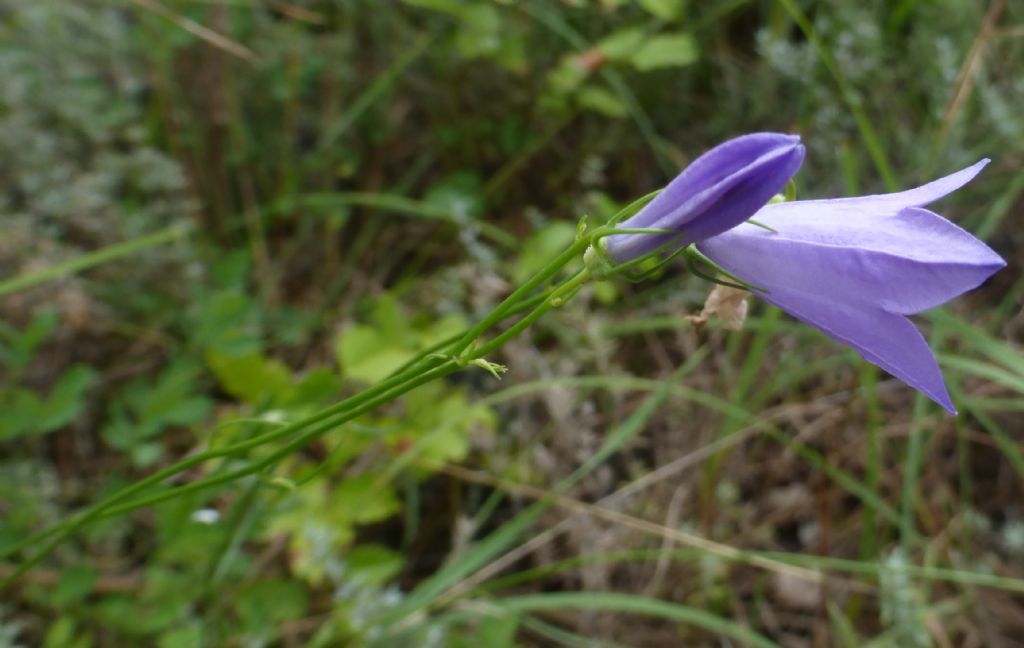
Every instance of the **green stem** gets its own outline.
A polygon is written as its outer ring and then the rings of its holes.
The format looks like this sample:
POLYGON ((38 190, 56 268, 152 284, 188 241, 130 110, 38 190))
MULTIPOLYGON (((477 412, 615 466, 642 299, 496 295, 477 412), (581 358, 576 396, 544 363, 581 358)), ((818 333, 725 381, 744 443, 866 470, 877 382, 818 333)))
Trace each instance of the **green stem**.
POLYGON ((484 332, 503 319, 508 311, 535 289, 553 277, 566 265, 590 246, 593 236, 587 236, 577 241, 539 272, 512 293, 496 307, 493 311, 465 334, 450 350, 451 354, 457 356, 461 354, 484 332))
POLYGON ((425 373, 390 391, 385 393, 355 409, 340 415, 308 430, 269 455, 247 466, 202 480, 183 485, 173 489, 138 499, 104 511, 102 517, 115 516, 181 496, 233 481, 271 467, 282 459, 304 447, 327 432, 338 427, 379 406, 396 398, 421 385, 461 369, 456 362, 452 361, 440 367, 425 373))
POLYGON ((111 245, 41 270, 0 281, 0 297, 44 283, 68 275, 74 274, 125 256, 137 253, 153 247, 165 244, 183 236, 187 233, 187 228, 175 225, 165 229, 124 242, 111 245))
POLYGON ((585 283, 590 279, 590 271, 585 269, 579 272, 560 286, 542 303, 515 324, 473 353, 472 358, 481 358, 501 347, 509 340, 520 333, 551 309, 556 307, 566 299, 570 297, 585 283))
MULTIPOLYGON (((315 426, 260 461, 239 469, 126 503, 120 506, 110 506, 101 513, 101 517, 115 516, 224 483, 228 483, 271 466, 281 459, 297 451, 330 430, 344 424, 384 403, 399 397, 414 388, 460 369, 462 363, 453 359, 434 369, 410 378, 397 386, 356 407, 331 418, 320 418, 323 424, 315 426)), ((553 291, 546 300, 514 325, 487 344, 469 354, 468 359, 483 358, 526 329, 542 316, 576 291, 589 279, 589 272, 585 270, 576 274, 553 291)), ((400 375, 389 381, 400 379, 400 375)))
MULTIPOLYGON (((523 303, 533 303, 536 298, 526 299, 531 292, 550 279, 591 244, 593 236, 583 237, 505 299, 487 316, 463 335, 450 350, 450 359, 428 354, 395 375, 362 392, 301 420, 241 442, 203 452, 178 462, 138 481, 74 517, 36 534, 3 553, 9 555, 42 544, 0 583, 0 590, 7 587, 77 531, 97 519, 121 514, 169 499, 223 484, 260 471, 303 447, 323 434, 421 385, 458 370, 464 363, 456 359, 484 332, 519 309, 523 303), (206 461, 235 455, 285 438, 302 430, 306 431, 266 457, 248 466, 159 493, 125 502, 145 490, 206 461)), ((588 275, 579 273, 547 295, 533 311, 485 347, 468 354, 471 359, 483 357, 520 332, 581 285, 588 275)))
POLYGON ((194 465, 210 457, 209 453, 198 455, 138 482, 92 508, 76 520, 66 525, 55 527, 42 533, 51 538, 18 566, 14 571, 0 582, 0 589, 4 589, 39 562, 74 533, 95 519, 122 514, 136 509, 233 481, 260 471, 273 465, 279 460, 300 449, 322 434, 376 407, 397 397, 418 386, 459 369, 453 360, 442 366, 424 373, 405 384, 380 394, 375 398, 364 400, 362 405, 305 432, 266 457, 245 467, 132 501, 120 506, 114 506, 118 502, 160 480, 155 478, 178 466, 188 463, 194 465))
MULTIPOLYGON (((390 377, 364 391, 300 420, 246 440, 196 454, 141 479, 73 517, 36 534, 2 553, 0 557, 22 552, 38 546, 13 572, 0 582, 0 589, 6 588, 76 532, 96 519, 118 515, 184 495, 228 483, 270 468, 329 431, 402 395, 417 387, 465 367, 468 361, 483 358, 526 329, 547 312, 572 297, 591 276, 590 269, 581 270, 548 292, 540 295, 530 295, 538 288, 551 280, 570 262, 605 236, 633 230, 615 230, 606 226, 583 236, 529 280, 515 290, 489 314, 452 343, 445 353, 426 352, 390 377), (207 461, 229 457, 299 434, 270 454, 244 467, 146 496, 134 497, 170 478, 207 461), (506 318, 529 308, 533 309, 516 323, 480 348, 470 348, 482 334, 506 318)), ((659 233, 659 230, 637 230, 637 233, 659 233)))
MULTIPOLYGON (((113 516, 125 513, 183 495, 233 481, 271 466, 281 459, 297 451, 325 433, 379 406, 396 398, 421 385, 459 370, 462 363, 453 359, 432 370, 409 379, 405 382, 357 407, 332 418, 322 420, 322 424, 310 429, 270 455, 255 463, 237 470, 129 502, 120 506, 109 508, 102 513, 102 517, 113 516)), ((546 300, 518 322, 489 343, 469 354, 469 359, 483 358, 526 329, 547 312, 572 295, 589 279, 589 271, 583 270, 564 282, 550 294, 546 300)))

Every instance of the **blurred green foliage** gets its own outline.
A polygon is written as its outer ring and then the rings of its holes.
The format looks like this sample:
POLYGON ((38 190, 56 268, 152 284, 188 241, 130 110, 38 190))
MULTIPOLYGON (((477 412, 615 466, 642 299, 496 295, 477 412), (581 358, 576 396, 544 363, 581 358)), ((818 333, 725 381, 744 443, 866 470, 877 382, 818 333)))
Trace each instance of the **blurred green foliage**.
MULTIPOLYGON (((676 395, 645 440, 594 475, 577 496, 596 500, 692 448, 676 439, 717 443, 751 427, 768 430, 743 454, 721 449, 694 480, 683 527, 725 543, 810 552, 806 519, 751 522, 750 479, 823 481, 820 508, 837 510, 835 552, 869 571, 880 601, 849 597, 814 620, 851 644, 877 636, 880 645, 929 645, 929 621, 953 617, 951 637, 969 637, 978 615, 966 586, 929 589, 900 569, 933 561, 969 572, 1000 571, 1019 592, 1022 553, 1005 540, 1020 511, 1002 504, 1020 495, 1023 383, 1019 338, 1021 157, 1024 153, 1022 6, 971 0, 831 2, 375 0, 0 2, 0 219, 0 276, 21 276, 176 223, 191 223, 192 235, 0 299, 0 549, 6 549, 116 488, 194 451, 239 441, 311 413, 387 375, 466 326, 571 241, 580 215, 601 222, 626 201, 659 186, 693 155, 731 134, 758 129, 800 131, 809 147, 800 195, 866 193, 914 183, 989 155, 997 160, 954 210, 1014 264, 969 302, 975 312, 932 322, 963 418, 945 423, 883 387, 848 354, 766 310, 752 317, 745 331, 728 335, 714 326, 684 339, 682 313, 697 309, 705 287, 676 278, 639 289, 609 284, 581 297, 507 353, 516 382, 541 381, 541 396, 523 405, 502 401, 489 374, 477 370, 421 389, 340 429, 261 475, 95 524, 3 597, 13 604, 0 611, 0 646, 453 646, 586 645, 598 635, 647 646, 642 622, 618 631, 575 609, 656 616, 664 636, 693 645, 754 630, 781 643, 808 630, 781 628, 768 610, 798 608, 792 592, 770 596, 761 576, 745 580, 712 553, 674 557, 680 588, 632 564, 661 564, 667 554, 641 539, 619 569, 610 543, 630 540, 580 525, 546 565, 514 563, 520 582, 504 591, 471 581, 458 597, 432 588, 476 550, 526 540, 502 524, 519 519, 522 494, 495 484, 464 485, 444 471, 447 464, 469 463, 525 485, 548 490, 597 451, 596 438, 635 410, 630 372, 646 378, 713 348, 703 368, 676 395), (903 436, 940 433, 922 452, 957 455, 958 484, 927 472, 941 506, 883 470, 914 452, 903 436), (800 439, 800 413, 792 430, 762 411, 844 393, 830 441, 800 439), (515 600, 512 593, 633 592, 638 600, 592 596, 545 618, 543 600, 515 600), (599 396, 548 381, 575 374, 609 380, 599 396), (897 514, 914 517, 925 539, 901 536, 897 514), (589 549, 606 570, 571 564, 589 549), (986 482, 993 463, 1012 484, 986 482), (770 468, 781 443, 792 463, 770 468), (389 612, 416 609, 392 627, 389 612)), ((196 468, 189 478, 225 473, 274 449, 263 448, 196 468)), ((675 495, 661 493, 632 511, 659 519, 675 495)), ((988 620, 993 633, 1012 633, 1012 623, 988 620)))

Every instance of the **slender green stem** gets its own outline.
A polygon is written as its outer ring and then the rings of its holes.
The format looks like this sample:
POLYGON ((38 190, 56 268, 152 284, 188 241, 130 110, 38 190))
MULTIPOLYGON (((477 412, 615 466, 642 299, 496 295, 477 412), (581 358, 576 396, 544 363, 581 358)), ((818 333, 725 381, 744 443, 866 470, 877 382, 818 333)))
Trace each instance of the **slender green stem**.
POLYGON ((487 316, 465 334, 452 348, 450 352, 456 356, 461 354, 484 332, 503 319, 508 311, 518 302, 528 296, 531 292, 554 276, 566 265, 590 246, 594 237, 584 237, 577 241, 547 266, 514 291, 487 316))
MULTIPOLYGON (((175 463, 126 487, 80 514, 78 521, 68 521, 34 535, 6 551, 1 555, 9 555, 37 544, 40 540, 53 534, 68 524, 77 529, 91 521, 108 508, 146 489, 209 460, 235 455, 279 440, 302 429, 326 420, 364 403, 408 380, 408 376, 399 375, 388 379, 364 391, 303 419, 246 440, 220 448, 207 450, 175 463)), ((422 371, 429 371, 445 361, 440 358, 428 358, 422 371)))
POLYGON ((566 299, 571 296, 585 283, 590 279, 590 271, 582 270, 560 286, 543 302, 532 311, 508 329, 483 346, 472 354, 472 358, 481 358, 504 345, 507 341, 516 336, 531 325, 548 311, 556 307, 566 299))
MULTIPOLYGON (((436 368, 411 378, 374 398, 333 417, 320 419, 321 424, 310 429, 276 451, 259 461, 239 469, 126 503, 119 506, 111 506, 102 512, 101 517, 115 516, 190 493, 195 492, 233 481, 269 467, 285 457, 297 451, 323 434, 344 424, 384 403, 399 397, 414 388, 460 369, 463 363, 453 359, 436 368)), ((581 271, 562 284, 548 296, 544 302, 521 320, 486 345, 467 355, 469 359, 483 358, 529 326, 562 300, 571 295, 589 279, 588 271, 581 271)))
MULTIPOLYGON (((418 386, 459 369, 453 360, 443 365, 421 375, 372 399, 364 400, 362 405, 310 429, 267 456, 242 468, 129 502, 120 506, 114 505, 130 495, 154 483, 152 477, 140 481, 91 509, 68 525, 56 528, 52 537, 24 561, 0 583, 0 589, 6 588, 23 574, 37 564, 75 532, 97 518, 117 515, 194 492, 203 490, 259 472, 273 465, 278 461, 303 447, 329 430, 405 393, 418 386)), ((199 455, 189 459, 194 466, 199 455)))
MULTIPOLYGON (((125 513, 183 495, 232 481, 269 467, 285 457, 295 452, 330 430, 350 421, 382 404, 399 397, 414 388, 460 369, 464 363, 453 359, 440 366, 411 378, 388 391, 356 407, 331 418, 321 419, 321 424, 310 429, 276 451, 257 462, 236 470, 126 503, 120 506, 111 507, 103 512, 102 517, 113 516, 125 513)), ((520 333, 542 316, 576 291, 589 279, 589 272, 584 270, 576 274, 553 291, 544 302, 521 320, 486 345, 468 354, 468 359, 483 358, 520 333)))
MULTIPOLYGON (((35 535, 3 553, 8 555, 39 546, 0 585, 4 589, 76 532, 96 519, 120 514, 176 497, 227 483, 270 467, 328 431, 404 394, 414 388, 460 369, 465 359, 457 359, 485 331, 519 309, 521 303, 534 303, 534 299, 528 299, 529 293, 549 280, 591 244, 592 236, 583 237, 510 295, 486 317, 456 341, 447 358, 434 354, 427 354, 407 368, 364 391, 303 419, 243 441, 196 454, 143 478, 75 516, 35 535), (306 430, 269 455, 245 467, 138 499, 131 498, 171 477, 210 460, 235 455, 281 440, 302 430, 306 430)), ((579 274, 543 298, 541 305, 519 322, 486 347, 466 355, 468 359, 480 358, 520 332, 582 283, 583 279, 579 274)))
POLYGON ((421 375, 385 393, 355 409, 323 422, 305 432, 265 457, 241 468, 177 487, 173 489, 128 502, 120 506, 110 508, 103 513, 103 517, 119 515, 184 495, 208 489, 224 483, 228 483, 271 467, 282 459, 299 450, 327 432, 340 426, 377 407, 398 397, 419 386, 460 369, 457 363, 453 361, 421 375))
MULTIPOLYGON (((470 361, 483 358, 523 331, 547 312, 572 297, 591 276, 589 268, 579 271, 548 292, 540 295, 531 295, 535 290, 551 280, 569 263, 605 236, 623 231, 605 227, 587 233, 499 304, 492 312, 454 341, 443 344, 440 352, 426 352, 393 375, 370 388, 302 419, 239 442, 201 452, 143 478, 74 516, 32 536, 1 554, 9 555, 35 549, 0 585, 0 590, 8 586, 81 528, 98 519, 118 515, 184 495, 224 484, 267 469, 329 431, 419 386, 465 367, 470 361), (193 467, 214 459, 231 457, 290 437, 294 437, 266 456, 243 467, 146 496, 135 497, 150 488, 193 467), (479 348, 472 347, 481 335, 501 321, 528 308, 533 309, 509 328, 479 348)), ((659 233, 659 230, 635 230, 639 233, 659 233)))
POLYGON ((121 257, 137 253, 153 247, 165 244, 183 236, 187 233, 187 228, 175 225, 132 240, 111 245, 75 258, 35 272, 18 276, 0 281, 0 297, 68 275, 76 273, 103 264, 121 257))

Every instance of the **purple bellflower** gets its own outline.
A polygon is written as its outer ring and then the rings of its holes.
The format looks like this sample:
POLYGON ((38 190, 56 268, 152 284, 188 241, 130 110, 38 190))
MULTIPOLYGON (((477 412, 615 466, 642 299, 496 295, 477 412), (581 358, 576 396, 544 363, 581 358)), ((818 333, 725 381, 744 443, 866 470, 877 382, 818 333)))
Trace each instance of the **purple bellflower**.
POLYGON ((697 243, 698 250, 734 276, 766 291, 754 291, 765 300, 859 352, 865 358, 921 392, 951 413, 956 414, 935 358, 916 326, 906 317, 941 304, 979 285, 1006 264, 1003 259, 978 239, 941 216, 922 208, 968 183, 989 161, 985 159, 970 167, 914 189, 898 193, 841 199, 786 202, 766 205, 754 218, 772 230, 746 223, 697 243))
POLYGON ((746 221, 784 187, 802 163, 805 151, 798 136, 775 133, 754 133, 735 138, 717 146, 693 161, 652 200, 636 214, 619 224, 623 228, 652 228, 672 230, 672 234, 625 234, 609 236, 604 241, 605 251, 614 262, 620 263, 642 256, 672 241, 679 247, 717 235, 746 221))

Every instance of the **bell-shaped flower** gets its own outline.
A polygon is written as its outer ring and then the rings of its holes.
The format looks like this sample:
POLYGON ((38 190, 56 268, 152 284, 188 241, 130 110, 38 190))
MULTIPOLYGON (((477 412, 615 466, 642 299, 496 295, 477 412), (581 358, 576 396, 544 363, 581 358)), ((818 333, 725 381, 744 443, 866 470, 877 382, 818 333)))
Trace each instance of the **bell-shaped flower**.
POLYGON ((955 412, 936 360, 921 334, 907 316, 939 305, 979 285, 1006 264, 1004 260, 978 239, 946 219, 922 207, 967 184, 989 161, 984 161, 918 188, 898 193, 842 199, 786 202, 768 205, 756 214, 755 220, 771 229, 747 223, 696 244, 704 255, 740 279, 765 291, 754 290, 765 300, 860 352, 862 356, 932 399, 951 413, 955 412))
POLYGON ((680 247, 715 235, 735 227, 749 218, 785 187, 802 163, 805 151, 798 136, 775 133, 754 133, 735 138, 717 146, 693 161, 652 200, 636 214, 619 224, 623 228, 653 228, 670 230, 674 233, 656 234, 642 233, 610 235, 604 242, 605 250, 612 260, 621 263, 637 258, 671 242, 680 247))

